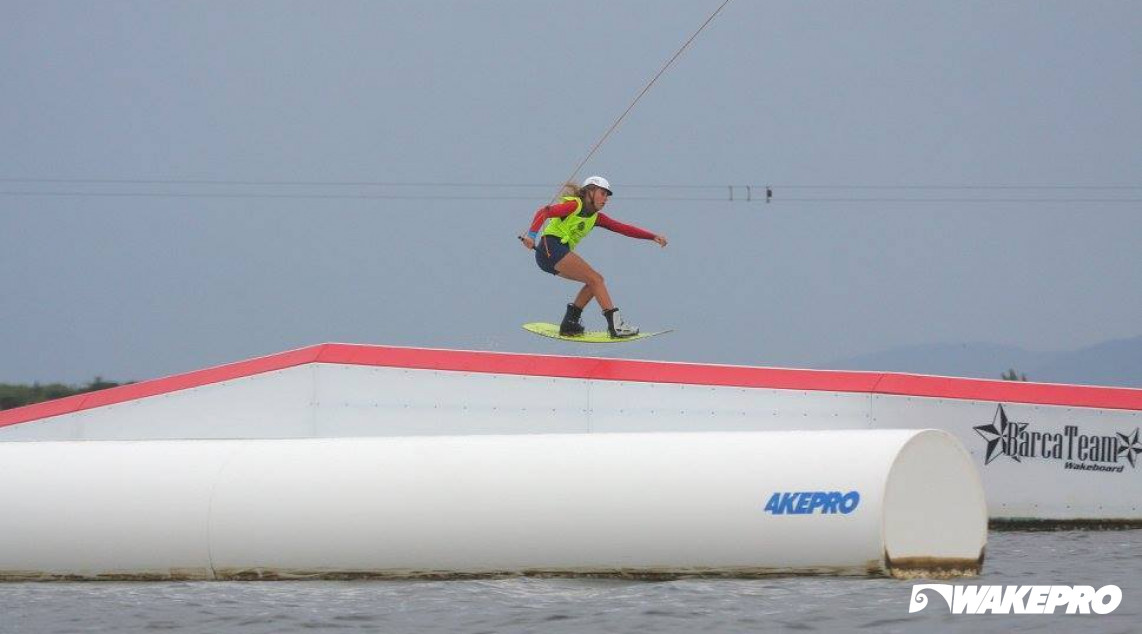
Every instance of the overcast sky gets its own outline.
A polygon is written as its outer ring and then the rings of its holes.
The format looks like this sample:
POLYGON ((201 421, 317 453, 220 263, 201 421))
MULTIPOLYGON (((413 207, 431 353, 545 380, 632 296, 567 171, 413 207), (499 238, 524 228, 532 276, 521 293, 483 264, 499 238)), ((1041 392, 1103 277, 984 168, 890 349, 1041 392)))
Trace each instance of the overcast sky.
MULTIPOLYGON (((825 2, 736 0, 703 32, 578 175, 603 174, 615 187, 608 214, 670 237, 668 249, 596 230, 578 251, 604 275, 627 320, 645 329, 676 328, 669 336, 618 346, 593 347, 540 339, 518 328, 526 321, 557 321, 578 287, 541 272, 515 238, 617 116, 721 1, 132 2, 1 0, 0 10, 0 382, 140 380, 329 341, 818 368, 840 358, 908 344, 986 342, 1063 351, 1142 331, 1142 2, 825 2), (775 193, 770 204, 756 200, 767 183, 775 193)), ((589 327, 604 324, 594 303, 585 315, 589 327)))

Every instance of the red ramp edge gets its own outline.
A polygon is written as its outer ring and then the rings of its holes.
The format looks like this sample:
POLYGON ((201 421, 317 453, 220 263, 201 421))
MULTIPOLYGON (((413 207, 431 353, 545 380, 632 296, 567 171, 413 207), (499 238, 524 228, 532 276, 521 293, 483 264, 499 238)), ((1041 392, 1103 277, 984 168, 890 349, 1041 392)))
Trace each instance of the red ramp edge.
POLYGON ((1142 411, 1142 389, 1061 384, 1052 384, 888 373, 884 373, 875 390, 877 394, 955 399, 991 402, 1142 411))
POLYGON ((791 390, 843 392, 1129 410, 1142 410, 1142 389, 1028 383, 874 372, 831 371, 575 357, 326 343, 225 365, 22 407, 0 412, 0 427, 7 426, 188 389, 311 363, 322 363, 565 378, 791 390))
POLYGON ((282 369, 314 362, 325 345, 318 345, 167 377, 149 380, 12 409, 0 412, 0 427, 121 403, 282 369))

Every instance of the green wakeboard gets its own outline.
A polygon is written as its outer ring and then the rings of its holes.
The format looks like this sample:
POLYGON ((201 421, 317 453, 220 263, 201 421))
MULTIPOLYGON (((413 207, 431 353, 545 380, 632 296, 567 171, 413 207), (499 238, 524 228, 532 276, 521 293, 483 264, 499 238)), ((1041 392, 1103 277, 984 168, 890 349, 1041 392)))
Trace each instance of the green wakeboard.
POLYGON ((528 331, 546 337, 577 343, 622 343, 634 341, 672 332, 672 330, 666 330, 654 332, 641 332, 634 336, 622 338, 614 338, 606 331, 587 331, 583 334, 578 336, 563 336, 559 334, 559 325, 541 322, 533 322, 521 326, 528 331))

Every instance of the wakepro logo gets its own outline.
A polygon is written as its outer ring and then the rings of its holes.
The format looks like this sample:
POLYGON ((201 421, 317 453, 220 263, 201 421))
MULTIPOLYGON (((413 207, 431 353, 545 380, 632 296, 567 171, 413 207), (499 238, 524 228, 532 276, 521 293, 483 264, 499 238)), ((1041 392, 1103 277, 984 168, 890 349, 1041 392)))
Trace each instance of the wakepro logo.
POLYGON ((909 609, 910 614, 921 611, 928 605, 928 596, 923 593, 927 590, 933 591, 945 600, 951 614, 1054 614, 1056 609, 1065 614, 1109 614, 1119 606, 1122 600, 1122 591, 1117 585, 1106 585, 1097 590, 1091 586, 1023 586, 920 584, 913 586, 909 609))
POLYGON ((838 491, 830 491, 774 492, 769 499, 764 508, 765 512, 776 515, 837 514, 850 514, 857 508, 860 502, 860 493, 854 490, 847 493, 842 493, 838 491))

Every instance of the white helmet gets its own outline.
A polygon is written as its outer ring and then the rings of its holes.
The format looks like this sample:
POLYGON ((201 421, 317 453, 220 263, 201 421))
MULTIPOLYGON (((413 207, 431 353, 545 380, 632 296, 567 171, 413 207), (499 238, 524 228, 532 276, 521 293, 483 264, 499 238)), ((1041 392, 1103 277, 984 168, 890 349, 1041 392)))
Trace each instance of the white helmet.
POLYGON ((583 183, 583 187, 594 185, 607 191, 608 195, 613 195, 613 191, 611 190, 609 182, 605 178, 595 175, 597 176, 591 176, 585 179, 583 183))

